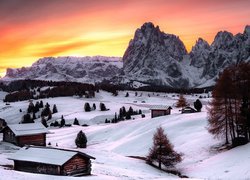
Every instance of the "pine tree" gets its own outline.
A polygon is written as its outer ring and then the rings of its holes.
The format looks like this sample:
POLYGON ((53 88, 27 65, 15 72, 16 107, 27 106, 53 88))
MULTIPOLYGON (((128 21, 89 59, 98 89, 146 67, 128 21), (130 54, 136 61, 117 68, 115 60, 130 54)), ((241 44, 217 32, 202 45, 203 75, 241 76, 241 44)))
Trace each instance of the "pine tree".
MULTIPOLYGON (((42 116, 50 116, 52 114, 50 109, 50 105, 47 103, 46 102, 45 108, 42 110, 41 115, 42 116)), ((51 120, 51 117, 50 118, 51 120)))
POLYGON ((118 122, 117 113, 115 113, 114 122, 115 123, 117 123, 118 122))
POLYGON ((44 107, 42 99, 39 104, 39 107, 42 108, 44 107))
POLYGON ((94 110, 96 110, 96 106, 94 102, 92 108, 94 110))
POLYGON ((194 108, 199 112, 201 112, 202 106, 202 104, 200 100, 198 98, 194 103, 194 108))
POLYGON ((87 146, 87 138, 85 134, 85 132, 84 134, 81 130, 77 135, 76 140, 75 138, 75 143, 78 148, 86 148, 87 146))
POLYGON ((153 146, 150 150, 149 154, 147 157, 147 163, 152 164, 156 162, 157 164, 158 162, 158 166, 161 170, 162 167, 162 164, 166 166, 167 167, 172 167, 176 164, 182 160, 181 155, 174 151, 173 146, 170 142, 167 137, 164 133, 164 131, 162 127, 159 127, 154 135, 153 140, 153 146))
POLYGON ((39 110, 40 106, 38 101, 37 101, 34 108, 34 111, 36 114, 39 110))
POLYGON ((57 108, 58 107, 54 104, 52 112, 53 112, 53 114, 58 112, 57 108))
POLYGON ((84 106, 85 113, 86 112, 90 112, 91 110, 91 109, 90 105, 87 101, 84 106))
POLYGON ((187 104, 186 100, 182 94, 179 96, 179 98, 177 102, 176 107, 181 107, 182 108, 186 106, 187 106, 187 104))
POLYGON ((34 112, 34 104, 31 102, 30 101, 27 111, 29 113, 34 112))
POLYGON ((132 107, 130 105, 128 112, 126 113, 130 113, 128 114, 132 115, 134 114, 134 111, 132 107))
POLYGON ((63 116, 64 115, 61 116, 60 127, 63 127, 65 124, 65 120, 63 116))
POLYGON ((78 120, 79 119, 75 118, 73 124, 76 125, 80 125, 78 120))

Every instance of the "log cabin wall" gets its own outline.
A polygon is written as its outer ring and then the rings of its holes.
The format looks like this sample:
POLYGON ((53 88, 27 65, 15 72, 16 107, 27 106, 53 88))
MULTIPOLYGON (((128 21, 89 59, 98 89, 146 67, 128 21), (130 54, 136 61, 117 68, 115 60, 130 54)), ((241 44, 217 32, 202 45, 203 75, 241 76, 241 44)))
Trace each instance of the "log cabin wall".
POLYGON ((19 161, 14 161, 14 169, 20 171, 35 173, 43 174, 60 175, 60 166, 47 164, 33 162, 19 161))
POLYGON ((19 146, 30 145, 45 146, 46 146, 46 134, 40 134, 36 135, 32 135, 22 136, 17 137, 17 142, 19 146))
POLYGON ((91 163, 90 159, 84 157, 78 154, 74 156, 71 159, 65 163, 62 168, 62 174, 65 175, 79 174, 81 173, 87 175, 89 175, 91 172, 91 163))
POLYGON ((169 115, 170 114, 170 110, 169 109, 167 110, 151 110, 151 118, 157 117, 160 116, 169 115))

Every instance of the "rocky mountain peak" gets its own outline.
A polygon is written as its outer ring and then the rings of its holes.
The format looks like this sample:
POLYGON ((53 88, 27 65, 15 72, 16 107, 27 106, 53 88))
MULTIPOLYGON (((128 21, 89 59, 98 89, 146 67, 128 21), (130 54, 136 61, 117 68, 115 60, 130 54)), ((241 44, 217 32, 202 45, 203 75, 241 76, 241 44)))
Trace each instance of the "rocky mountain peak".
POLYGON ((244 34, 245 34, 249 36, 250 38, 250 25, 248 25, 245 27, 244 34))
POLYGON ((210 49, 210 44, 209 46, 208 42, 201 38, 197 38, 199 39, 197 40, 195 46, 193 46, 191 52, 196 51, 200 49, 210 49))
POLYGON ((234 42, 234 38, 233 34, 227 31, 221 31, 219 32, 218 32, 211 46, 216 49, 219 49, 228 50, 229 47, 233 47, 232 46, 234 42))

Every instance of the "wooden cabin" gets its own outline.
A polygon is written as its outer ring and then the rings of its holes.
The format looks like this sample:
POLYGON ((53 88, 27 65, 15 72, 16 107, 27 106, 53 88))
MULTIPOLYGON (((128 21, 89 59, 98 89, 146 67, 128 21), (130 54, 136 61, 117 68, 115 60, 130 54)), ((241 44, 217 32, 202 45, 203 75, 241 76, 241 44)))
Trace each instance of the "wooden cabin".
POLYGON ((48 132, 47 128, 40 123, 29 123, 25 124, 16 124, 8 125, 2 130, 3 134, 3 141, 5 142, 9 142, 21 147, 25 145, 31 145, 46 146, 46 135, 48 132))
POLYGON ((196 110, 191 107, 187 106, 187 107, 182 108, 181 113, 193 113, 198 112, 196 110))
POLYGON ((62 149, 50 147, 29 146, 25 146, 8 158, 9 159, 14 161, 14 170, 22 171, 27 172, 43 174, 58 175, 72 176, 76 176, 91 175, 91 159, 95 159, 95 158, 84 153, 77 151, 62 149))
POLYGON ((170 107, 164 106, 154 106, 150 108, 151 112, 151 118, 162 116, 169 115, 171 114, 171 111, 172 107, 168 106, 170 107))

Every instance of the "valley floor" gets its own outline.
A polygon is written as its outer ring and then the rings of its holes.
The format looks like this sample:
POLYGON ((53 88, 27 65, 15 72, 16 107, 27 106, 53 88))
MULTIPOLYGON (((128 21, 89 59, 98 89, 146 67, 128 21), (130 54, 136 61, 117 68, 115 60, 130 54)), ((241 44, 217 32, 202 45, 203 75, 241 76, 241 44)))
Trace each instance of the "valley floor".
MULTIPOLYGON (((119 96, 115 97, 106 92, 100 92, 92 99, 73 97, 66 97, 43 99, 44 103, 48 102, 52 106, 57 105, 58 111, 49 122, 60 120, 61 115, 63 115, 67 123, 72 123, 75 117, 79 120, 80 124, 87 124, 90 126, 76 126, 59 128, 49 127, 51 133, 47 135, 47 143, 50 142, 52 146, 56 146, 57 143, 60 148, 76 149, 97 158, 92 161, 92 176, 76 178, 80 179, 175 179, 180 177, 158 170, 148 165, 142 160, 131 158, 127 156, 135 156, 146 157, 152 144, 152 137, 157 127, 162 126, 174 146, 176 151, 183 153, 183 161, 177 165, 177 169, 183 174, 191 178, 210 179, 250 179, 250 169, 249 165, 250 155, 250 144, 227 151, 216 152, 216 147, 222 144, 224 141, 215 139, 206 131, 207 123, 207 102, 212 99, 206 98, 202 98, 203 107, 202 112, 191 114, 180 114, 179 109, 173 108, 171 115, 169 115, 151 119, 151 115, 149 109, 151 105, 168 105, 173 107, 178 98, 172 94, 158 93, 143 93, 141 97, 136 97, 133 92, 129 92, 129 97, 125 97, 126 92, 119 92, 119 96), (114 117, 115 112, 119 113, 119 108, 123 106, 127 109, 132 106, 134 110, 142 109, 146 117, 135 116, 133 120, 123 121, 116 124, 104 124, 105 119, 114 117), (88 141, 88 145, 87 149, 77 149, 74 142, 76 135, 81 129, 87 135, 88 141), (84 102, 95 103, 98 109, 90 112, 83 112, 84 102), (99 111, 99 103, 102 102, 111 110, 104 112, 99 111)), ((62 177, 36 174, 13 171, 8 169, 7 165, 13 165, 13 162, 6 158, 18 149, 16 146, 0 141, 0 179, 62 179, 62 177)), ((4 103, 0 103, 0 118, 5 119, 9 123, 19 123, 28 106, 28 101, 12 103, 7 107, 4 103), (18 111, 22 108, 22 112, 18 111)), ((186 96, 186 97, 191 106, 198 96, 186 96)), ((65 179, 77 179, 72 177, 63 177, 65 179)), ((0 99, 5 95, 0 92, 0 99)), ((0 135, 0 140, 2 139, 2 135, 0 135)))

